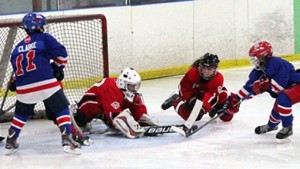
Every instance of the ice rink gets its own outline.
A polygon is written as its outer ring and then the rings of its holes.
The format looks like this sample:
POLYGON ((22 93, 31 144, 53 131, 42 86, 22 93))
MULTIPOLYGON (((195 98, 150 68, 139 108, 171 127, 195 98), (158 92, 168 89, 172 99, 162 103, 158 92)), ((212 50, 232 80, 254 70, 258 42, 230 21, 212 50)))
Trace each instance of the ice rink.
MULTIPOLYGON (((44 120, 30 120, 25 126, 18 141, 20 144, 20 149, 16 154, 9 156, 4 156, 4 142, 0 143, 0 169, 90 169, 94 168, 129 169, 272 169, 277 168, 300 169, 300 106, 296 104, 293 108, 294 116, 294 134, 290 138, 291 142, 283 144, 277 144, 275 138, 276 132, 271 132, 264 135, 258 135, 254 134, 254 129, 259 125, 266 124, 274 101, 267 93, 258 96, 254 99, 243 102, 241 106, 240 111, 231 122, 225 123, 219 120, 214 121, 189 138, 186 138, 176 133, 166 134, 156 137, 145 137, 137 139, 128 139, 120 135, 94 134, 90 137, 96 142, 90 146, 83 146, 81 155, 73 155, 64 153, 61 146, 60 134, 57 127, 50 121, 44 120)), ((174 124, 182 124, 183 122, 171 107, 166 112, 160 109, 161 103, 175 91, 182 76, 170 77, 143 81, 140 90, 143 94, 145 102, 148 108, 149 115, 158 120, 161 125, 174 124)), ((225 85, 229 91, 236 92, 242 87, 247 78, 250 71, 250 67, 246 68, 221 70, 219 71, 225 75, 225 85)), ((0 135, 6 136, 9 123, 1 124, 0 135)), ((202 124, 211 119, 207 114, 198 124, 202 124)), ((295 67, 300 68, 300 63, 294 63, 295 67)), ((98 125, 94 130, 102 129, 101 125, 98 125)))

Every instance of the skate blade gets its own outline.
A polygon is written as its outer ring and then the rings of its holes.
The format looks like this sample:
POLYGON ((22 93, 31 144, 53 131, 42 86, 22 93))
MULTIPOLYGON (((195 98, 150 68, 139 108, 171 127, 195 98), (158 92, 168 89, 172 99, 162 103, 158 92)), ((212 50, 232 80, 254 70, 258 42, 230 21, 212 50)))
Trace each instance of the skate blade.
POLYGON ((72 148, 69 146, 63 146, 63 151, 67 153, 78 155, 82 154, 81 153, 81 149, 79 148, 72 148))
POLYGON ((292 141, 288 138, 284 138, 286 139, 276 139, 276 141, 278 144, 282 144, 291 142, 292 141))
POLYGON ((5 151, 5 155, 10 155, 15 153, 19 150, 17 149, 6 149, 5 151))

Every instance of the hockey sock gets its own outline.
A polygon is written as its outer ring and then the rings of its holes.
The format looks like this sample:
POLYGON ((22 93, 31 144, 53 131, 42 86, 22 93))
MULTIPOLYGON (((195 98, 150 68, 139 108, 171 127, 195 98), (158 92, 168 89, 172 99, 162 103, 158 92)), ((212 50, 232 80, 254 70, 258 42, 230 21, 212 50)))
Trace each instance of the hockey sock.
POLYGON ((272 127, 273 128, 277 126, 281 121, 281 119, 280 115, 276 112, 275 111, 273 108, 269 118, 268 126, 272 127))
POLYGON ((14 117, 11 123, 11 128, 14 129, 15 133, 15 137, 18 137, 23 127, 26 123, 26 122, 29 118, 29 116, 25 115, 17 114, 17 112, 14 116, 14 117))
POLYGON ((70 113, 69 108, 65 108, 67 109, 64 109, 58 113, 57 114, 56 116, 57 124, 60 128, 62 126, 66 127, 66 132, 68 133, 72 133, 71 124, 70 117, 70 113))

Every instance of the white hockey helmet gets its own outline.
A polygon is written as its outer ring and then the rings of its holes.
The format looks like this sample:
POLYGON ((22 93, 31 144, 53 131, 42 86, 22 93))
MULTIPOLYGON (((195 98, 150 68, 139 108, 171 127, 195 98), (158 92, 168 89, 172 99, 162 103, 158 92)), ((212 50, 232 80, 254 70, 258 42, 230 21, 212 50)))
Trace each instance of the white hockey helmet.
POLYGON ((135 95, 139 89, 140 87, 141 82, 141 78, 139 74, 132 68, 125 68, 121 73, 117 79, 116 81, 117 87, 121 89, 124 92, 126 99, 132 102, 135 95))

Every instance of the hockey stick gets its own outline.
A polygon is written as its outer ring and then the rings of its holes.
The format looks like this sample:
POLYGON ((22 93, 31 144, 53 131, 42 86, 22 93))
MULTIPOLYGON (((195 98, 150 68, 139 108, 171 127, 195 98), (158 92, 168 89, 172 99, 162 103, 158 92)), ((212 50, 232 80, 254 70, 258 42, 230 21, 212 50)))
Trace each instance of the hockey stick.
MULTIPOLYGON (((225 111, 228 107, 230 103, 231 97, 232 96, 229 96, 226 101, 222 109, 218 110, 217 115, 218 113, 218 115, 214 117, 201 126, 196 128, 197 129, 192 130, 188 130, 184 133, 186 137, 189 137, 194 134, 207 125, 218 118, 225 114, 225 111)), ((234 105, 231 107, 235 107, 241 104, 244 100, 248 99, 251 95, 252 94, 249 94, 244 97, 238 102, 234 105)))
POLYGON ((0 142, 6 138, 1 136, 0 136, 0 142))
POLYGON ((197 128, 193 130, 189 130, 185 132, 185 137, 189 137, 197 132, 203 128, 207 125, 211 123, 213 121, 225 114, 225 112, 226 111, 222 110, 224 112, 218 113, 218 115, 212 118, 208 121, 199 127, 197 127, 197 128))
POLYGON ((203 104, 203 102, 197 99, 192 111, 190 115, 186 121, 185 122, 182 128, 176 127, 178 126, 174 126, 170 127, 173 128, 171 129, 178 133, 184 136, 186 136, 186 133, 192 131, 190 130, 194 130, 195 129, 191 127, 194 125, 194 124, 199 114, 203 104))
POLYGON ((77 103, 70 106, 70 117, 71 125, 73 125, 75 129, 79 134, 80 136, 81 134, 83 138, 84 136, 84 141, 83 139, 81 144, 88 146, 94 143, 89 137, 85 137, 82 130, 81 129, 77 124, 74 117, 74 113, 76 112, 77 108, 77 103))
POLYGON ((159 134, 171 133, 175 133, 175 131, 173 129, 174 126, 177 128, 182 129, 184 126, 184 124, 180 125, 174 125, 158 126, 154 126, 144 127, 146 129, 146 133, 145 131, 144 136, 157 136, 159 134))

